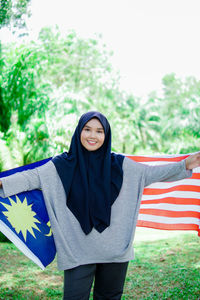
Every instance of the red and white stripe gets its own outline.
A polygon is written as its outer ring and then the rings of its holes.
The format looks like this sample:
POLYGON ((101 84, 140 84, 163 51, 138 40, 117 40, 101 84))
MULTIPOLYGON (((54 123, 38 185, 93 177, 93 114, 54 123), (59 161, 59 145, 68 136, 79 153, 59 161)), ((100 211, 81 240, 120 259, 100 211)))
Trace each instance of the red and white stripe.
MULTIPOLYGON (((168 230, 197 230, 200 237, 200 168, 193 169, 193 174, 191 178, 181 180, 173 182, 159 182, 152 184, 145 188, 143 193, 137 226, 168 230)), ((189 155, 176 155, 171 156, 127 156, 132 160, 150 165, 158 165, 180 161, 189 156, 189 155)))

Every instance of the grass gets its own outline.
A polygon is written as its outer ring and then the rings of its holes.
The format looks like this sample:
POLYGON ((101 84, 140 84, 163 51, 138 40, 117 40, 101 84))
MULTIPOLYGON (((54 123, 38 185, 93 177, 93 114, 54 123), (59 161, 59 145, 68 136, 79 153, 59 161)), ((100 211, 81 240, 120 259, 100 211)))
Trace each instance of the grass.
MULTIPOLYGON (((165 237, 163 231, 156 231, 160 233, 156 239, 155 232, 150 230, 145 238, 144 233, 139 229, 136 235, 135 250, 135 260, 130 262, 124 290, 123 300, 127 300, 140 299, 144 300, 155 299, 190 299, 200 299, 200 240, 196 233, 183 234, 183 233, 165 237)), ((55 261, 43 271, 41 270, 17 250, 15 246, 9 243, 0 243, 0 300, 12 299, 16 300, 31 299, 62 299, 63 273, 57 270, 55 261)))

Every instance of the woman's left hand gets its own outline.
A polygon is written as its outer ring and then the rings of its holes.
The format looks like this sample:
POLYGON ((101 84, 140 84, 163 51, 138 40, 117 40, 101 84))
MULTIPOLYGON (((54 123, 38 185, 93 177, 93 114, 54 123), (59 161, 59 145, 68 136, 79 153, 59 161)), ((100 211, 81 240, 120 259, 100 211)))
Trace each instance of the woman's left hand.
POLYGON ((192 169, 200 166, 200 152, 197 153, 192 155, 191 155, 188 157, 187 157, 185 161, 186 161, 186 168, 187 170, 191 170, 192 169))

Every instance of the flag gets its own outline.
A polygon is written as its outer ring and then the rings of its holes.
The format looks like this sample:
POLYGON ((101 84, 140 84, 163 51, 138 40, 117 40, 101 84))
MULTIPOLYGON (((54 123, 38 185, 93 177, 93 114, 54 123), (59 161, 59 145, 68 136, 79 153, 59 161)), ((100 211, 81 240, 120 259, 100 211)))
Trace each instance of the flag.
MULTIPOLYGON (((41 190, 33 190, 25 192, 6 198, 0 198, 0 231, 11 241, 15 244, 18 249, 22 251, 25 255, 38 265, 42 270, 53 261, 56 254, 56 250, 48 216, 45 205, 43 195, 41 190)), ((0 173, 0 178, 6 177, 17 172, 22 172, 22 171, 35 168, 47 162, 50 158, 31 164, 0 173)))
MULTIPOLYGON (((146 187, 143 192, 137 225, 139 227, 146 227, 165 230, 193 230, 197 231, 200 237, 200 167, 193 169, 193 174, 191 178, 181 180, 172 182, 160 182, 154 183, 146 187)), ((169 163, 177 162, 182 160, 189 156, 190 155, 152 156, 127 156, 131 159, 138 162, 150 165, 159 165, 169 163)))
MULTIPOLYGON (((56 254, 56 250, 48 216, 41 190, 33 190, 6 198, 0 198, 0 231, 9 239, 28 257, 43 269, 53 261, 56 254)), ((196 230, 200 237, 200 168, 193 169, 193 174, 191 178, 181 180, 172 182, 159 182, 152 184, 145 188, 142 197, 137 226, 144 227, 167 230, 196 230)), ((171 163, 181 161, 190 155, 152 156, 139 156, 125 155, 134 161, 150 165, 159 165, 167 163, 171 163)), ((0 173, 0 178, 22 171, 35 168, 49 161, 51 158, 0 173)))

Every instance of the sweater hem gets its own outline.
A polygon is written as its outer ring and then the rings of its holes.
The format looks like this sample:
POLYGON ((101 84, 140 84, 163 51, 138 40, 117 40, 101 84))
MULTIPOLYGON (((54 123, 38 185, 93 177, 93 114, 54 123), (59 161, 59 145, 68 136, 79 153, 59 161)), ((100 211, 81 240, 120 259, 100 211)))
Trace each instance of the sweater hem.
POLYGON ((77 262, 77 264, 71 264, 63 266, 64 265, 60 266, 58 264, 58 270, 62 271, 70 269, 83 265, 93 264, 104 263, 120 263, 127 262, 134 259, 134 255, 132 255, 130 256, 125 257, 122 259, 115 259, 105 260, 107 259, 100 260, 102 259, 96 260, 98 259, 93 260, 81 261, 77 262))

